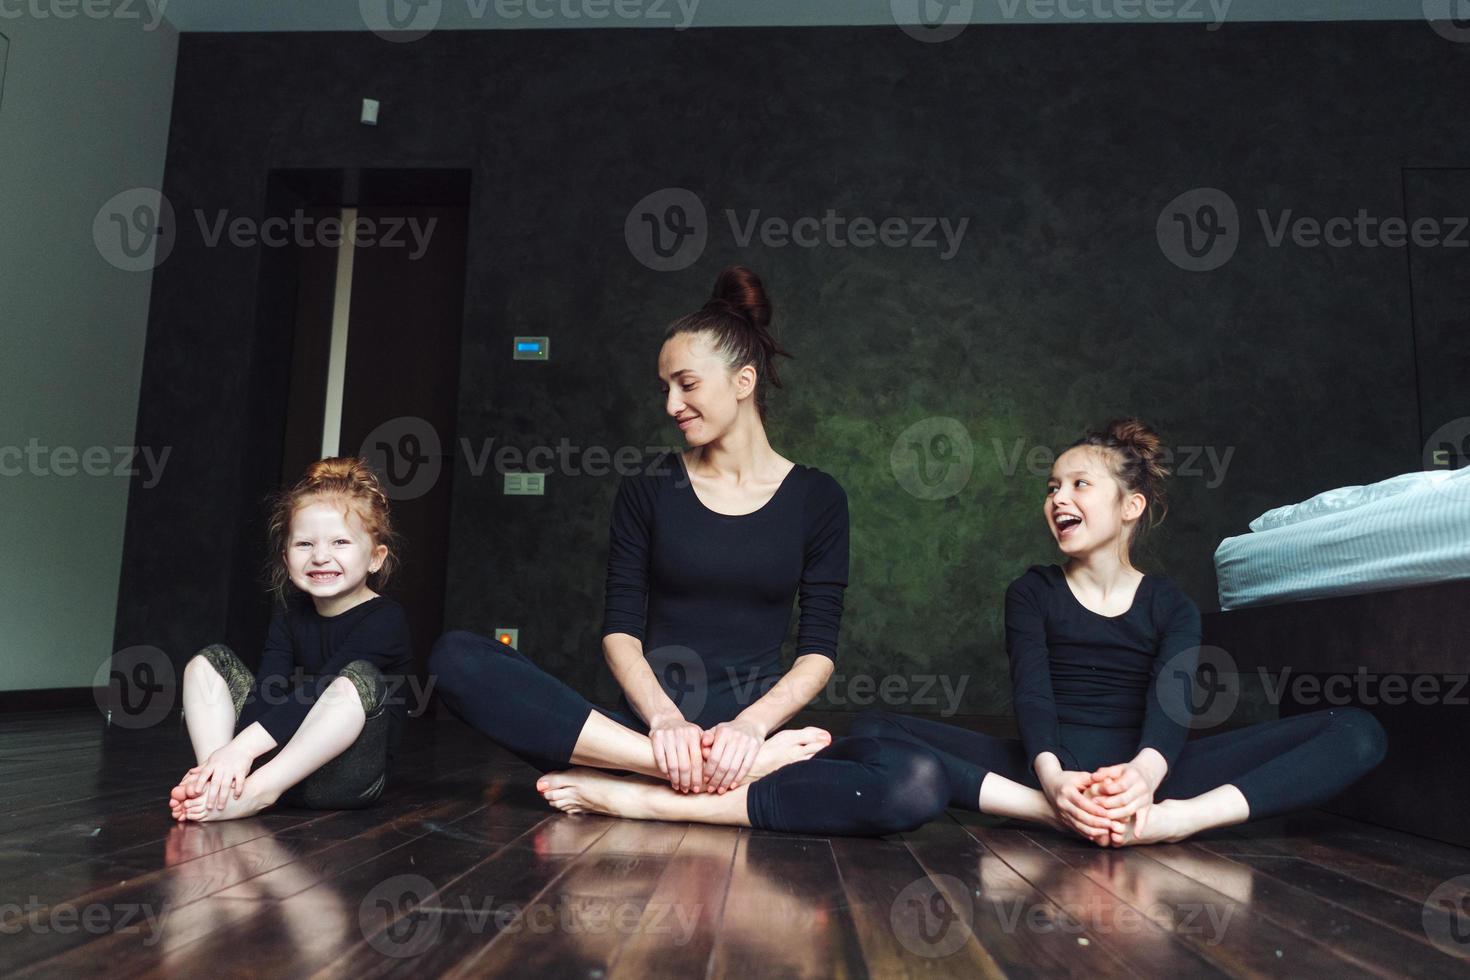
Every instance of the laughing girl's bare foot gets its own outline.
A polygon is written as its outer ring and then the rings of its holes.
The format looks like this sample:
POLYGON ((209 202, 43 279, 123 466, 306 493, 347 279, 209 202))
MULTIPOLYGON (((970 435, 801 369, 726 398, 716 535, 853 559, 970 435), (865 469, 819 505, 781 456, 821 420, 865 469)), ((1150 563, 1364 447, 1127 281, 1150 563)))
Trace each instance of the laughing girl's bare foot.
POLYGON ((1113 846, 1128 846, 1132 845, 1177 842, 1185 839, 1195 833, 1197 828, 1192 823, 1188 803, 1177 800, 1165 800, 1142 809, 1126 821, 1126 830, 1121 834, 1115 832, 1111 835, 1113 846))

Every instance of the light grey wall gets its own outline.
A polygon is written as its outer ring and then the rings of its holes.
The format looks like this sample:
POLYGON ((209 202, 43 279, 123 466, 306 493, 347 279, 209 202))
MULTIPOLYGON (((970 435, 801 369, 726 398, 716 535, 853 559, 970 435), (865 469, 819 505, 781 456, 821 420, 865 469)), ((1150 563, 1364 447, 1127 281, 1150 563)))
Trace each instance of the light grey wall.
POLYGON ((135 187, 161 187, 176 65, 177 33, 167 22, 147 30, 147 20, 38 17, 0 15, 0 33, 9 37, 8 65, 0 101, 0 690, 86 686, 111 652, 129 479, 115 474, 119 448, 133 443, 152 274, 147 270, 129 273, 107 262, 93 238, 94 221, 108 199, 135 187), (106 447, 107 464, 98 450, 84 468, 90 447, 106 447))

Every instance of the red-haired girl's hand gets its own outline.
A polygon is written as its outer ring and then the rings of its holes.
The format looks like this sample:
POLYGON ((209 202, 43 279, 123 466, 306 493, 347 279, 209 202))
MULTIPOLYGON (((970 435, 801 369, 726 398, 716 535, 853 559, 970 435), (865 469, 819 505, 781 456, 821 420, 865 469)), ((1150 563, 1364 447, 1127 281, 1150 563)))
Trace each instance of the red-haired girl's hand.
POLYGON ((254 760, 253 756, 236 746, 232 742, 216 750, 195 770, 191 770, 193 783, 190 789, 190 796, 203 796, 206 809, 223 809, 228 796, 239 798, 254 760))

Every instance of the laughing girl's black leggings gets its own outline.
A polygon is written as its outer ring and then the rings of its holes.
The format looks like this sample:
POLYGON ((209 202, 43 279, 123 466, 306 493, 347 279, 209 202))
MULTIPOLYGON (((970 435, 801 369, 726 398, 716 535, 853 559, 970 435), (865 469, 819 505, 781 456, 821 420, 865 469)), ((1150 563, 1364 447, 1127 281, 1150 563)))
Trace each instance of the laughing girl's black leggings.
MULTIPOLYGON (((1187 741, 1155 795, 1156 800, 1190 798, 1225 784, 1233 784, 1247 800, 1252 820, 1322 804, 1376 766, 1386 752, 1386 737, 1380 723, 1365 710, 1350 707, 1317 711, 1187 741)), ((994 737, 933 721, 872 710, 857 719, 853 733, 889 739, 905 739, 933 750, 945 768, 950 805, 978 811, 980 785, 988 771, 1037 789, 1040 786, 1020 740, 994 737)), ((1062 766, 1071 771, 1087 771, 1127 761, 1135 755, 1139 737, 1137 730, 1091 728, 1064 724, 1060 726, 1062 766)))
MULTIPOLYGON (((786 832, 854 836, 877 836, 912 830, 942 813, 949 795, 945 772, 934 752, 911 740, 864 736, 838 739, 808 761, 790 764, 748 785, 747 814, 752 827, 786 832)), ((455 631, 437 640, 429 664, 440 696, 459 718, 543 773, 568 768, 571 754, 590 713, 594 710, 635 731, 647 733, 647 726, 635 717, 597 707, 511 647, 471 632, 455 631)))

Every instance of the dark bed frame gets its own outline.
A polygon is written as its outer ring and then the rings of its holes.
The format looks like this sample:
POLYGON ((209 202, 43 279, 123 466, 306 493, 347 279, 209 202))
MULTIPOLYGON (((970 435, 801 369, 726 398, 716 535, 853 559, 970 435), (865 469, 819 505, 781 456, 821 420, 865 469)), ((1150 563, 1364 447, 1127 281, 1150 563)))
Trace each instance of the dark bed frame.
MULTIPOLYGON (((1470 579, 1426 586, 1216 612, 1203 615, 1203 643, 1228 651, 1244 675, 1265 671, 1278 683, 1284 668, 1290 668, 1290 677, 1313 675, 1319 682, 1335 675, 1349 675, 1346 703, 1361 706, 1379 718, 1388 735, 1388 754, 1378 768, 1322 809, 1448 842, 1470 846, 1470 681, 1470 579), (1360 699, 1356 675, 1361 669, 1371 676, 1400 675, 1406 688, 1402 704, 1384 704, 1382 684, 1366 684, 1369 699, 1360 699), (1420 697, 1413 696, 1418 678, 1420 697)), ((1281 716, 1336 706, 1319 697, 1297 700, 1288 684, 1279 703, 1281 716)))

